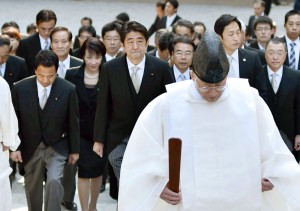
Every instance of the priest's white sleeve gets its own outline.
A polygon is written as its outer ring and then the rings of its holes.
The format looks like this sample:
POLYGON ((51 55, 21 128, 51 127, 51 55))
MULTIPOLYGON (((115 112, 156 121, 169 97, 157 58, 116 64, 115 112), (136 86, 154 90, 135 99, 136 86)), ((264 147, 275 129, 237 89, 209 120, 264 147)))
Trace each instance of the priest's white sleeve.
POLYGON ((15 151, 19 145, 20 144, 20 140, 18 136, 18 123, 14 108, 12 104, 11 95, 10 90, 8 85, 5 80, 1 78, 0 85, 1 89, 1 93, 0 95, 2 100, 0 107, 0 142, 1 142, 12 150, 15 151))
POLYGON ((135 126, 126 149, 121 169, 120 186, 119 190, 118 207, 119 211, 126 211, 141 210, 143 211, 152 210, 157 202, 162 191, 168 181, 168 141, 165 139, 167 131, 166 124, 168 121, 169 108, 163 94, 150 103, 141 114, 135 126))
POLYGON ((271 191, 263 192, 264 203, 269 203, 272 210, 289 210, 289 206, 294 210, 300 210, 300 168, 294 157, 289 151, 281 137, 269 109, 260 97, 257 98, 258 124, 260 132, 261 153, 262 171, 262 178, 266 178, 270 180, 275 188, 271 191), (288 205, 284 205, 287 201, 288 205))

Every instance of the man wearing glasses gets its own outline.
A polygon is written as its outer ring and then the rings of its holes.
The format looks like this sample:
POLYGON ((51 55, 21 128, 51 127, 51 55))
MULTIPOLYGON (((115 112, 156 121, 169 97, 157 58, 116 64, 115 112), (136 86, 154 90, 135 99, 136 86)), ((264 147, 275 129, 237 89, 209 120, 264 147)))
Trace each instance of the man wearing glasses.
POLYGON ((287 54, 287 50, 284 41, 279 38, 271 39, 267 46, 265 55, 267 64, 262 68, 266 76, 267 84, 267 104, 271 111, 277 126, 280 131, 282 136, 290 150, 292 151, 298 163, 300 159, 300 111, 300 72, 285 65, 283 65, 287 54))
POLYGON ((170 45, 169 46, 169 51, 171 55, 171 59, 174 63, 174 64, 170 69, 173 76, 174 81, 179 82, 179 81, 190 80, 190 67, 192 64, 193 54, 195 46, 192 40, 191 41, 188 37, 178 36, 172 40, 170 45))
POLYGON ((192 80, 167 85, 167 93, 161 95, 151 102, 141 114, 130 137, 124 157, 121 170, 119 202, 118 207, 121 211, 138 210, 154 210, 158 211, 175 210, 185 211, 190 210, 212 210, 216 211, 231 210, 270 210, 275 207, 285 211, 289 205, 295 210, 300 210, 300 200, 298 196, 300 187, 300 168, 293 156, 284 144, 271 114, 267 106, 259 95, 257 90, 249 86, 247 79, 227 78, 229 70, 229 64, 226 54, 218 36, 212 32, 206 32, 193 57, 193 65, 192 80), (168 167, 168 140, 173 137, 180 138, 182 142, 181 163, 179 193, 171 191, 168 187, 169 176, 168 167), (273 184, 281 195, 277 200, 273 200, 275 192, 273 184))

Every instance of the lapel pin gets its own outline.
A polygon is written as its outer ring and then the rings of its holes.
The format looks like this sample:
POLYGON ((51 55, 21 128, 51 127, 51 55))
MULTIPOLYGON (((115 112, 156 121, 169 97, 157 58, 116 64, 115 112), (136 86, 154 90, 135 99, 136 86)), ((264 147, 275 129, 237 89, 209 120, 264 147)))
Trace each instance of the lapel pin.
POLYGON ((55 100, 57 101, 58 99, 56 96, 55 100))
POLYGON ((243 58, 244 63, 246 60, 246 58, 243 58))
POLYGON ((153 76, 155 74, 152 73, 149 75, 153 76))

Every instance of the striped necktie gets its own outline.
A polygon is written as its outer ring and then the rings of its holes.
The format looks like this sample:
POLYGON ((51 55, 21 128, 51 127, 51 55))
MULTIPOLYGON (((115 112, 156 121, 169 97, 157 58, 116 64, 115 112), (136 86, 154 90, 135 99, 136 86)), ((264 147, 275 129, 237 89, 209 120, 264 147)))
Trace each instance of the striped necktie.
POLYGON ((295 49, 296 43, 292 42, 293 43, 290 43, 291 50, 290 51, 289 60, 289 64, 290 68, 296 69, 296 64, 295 49))

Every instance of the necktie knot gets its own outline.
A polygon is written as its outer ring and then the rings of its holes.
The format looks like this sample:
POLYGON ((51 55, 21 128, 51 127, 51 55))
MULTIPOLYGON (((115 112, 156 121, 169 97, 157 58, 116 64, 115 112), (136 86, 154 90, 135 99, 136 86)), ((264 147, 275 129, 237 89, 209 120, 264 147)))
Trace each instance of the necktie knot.
POLYGON ((140 88, 140 80, 138 75, 137 72, 139 68, 138 66, 134 66, 132 69, 131 79, 133 84, 136 91, 136 93, 138 93, 140 88))
POLYGON ((62 78, 64 78, 66 73, 65 68, 65 66, 63 62, 60 62, 58 72, 58 76, 62 78))
POLYGON ((186 79, 186 78, 184 74, 182 74, 184 73, 180 74, 179 79, 180 77, 181 81, 187 80, 186 79))
POLYGON ((293 48, 297 45, 296 44, 295 42, 291 42, 290 44, 291 48, 293 48))

